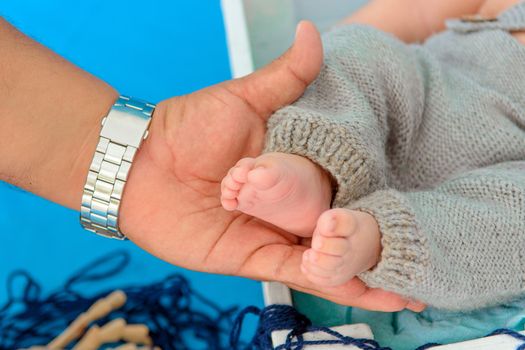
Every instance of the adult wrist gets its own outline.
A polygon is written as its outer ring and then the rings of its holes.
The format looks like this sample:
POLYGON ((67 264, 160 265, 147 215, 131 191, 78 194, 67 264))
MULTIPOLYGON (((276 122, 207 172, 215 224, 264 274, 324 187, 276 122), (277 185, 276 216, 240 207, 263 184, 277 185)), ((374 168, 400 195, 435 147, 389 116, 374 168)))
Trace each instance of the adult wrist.
POLYGON ((82 106, 78 105, 75 117, 84 127, 79 128, 77 133, 71 135, 71 139, 77 139, 76 146, 72 146, 68 161, 63 163, 65 167, 69 167, 70 171, 68 173, 67 168, 61 170, 65 174, 69 173, 67 180, 67 190, 62 193, 60 197, 56 202, 77 211, 79 210, 84 186, 91 162, 99 139, 101 122, 119 96, 118 92, 110 86, 102 82, 102 83, 96 94, 97 101, 86 110, 82 106))
MULTIPOLYGON (((119 215, 119 226, 121 231, 128 238, 136 242, 140 241, 142 246, 148 243, 144 241, 143 232, 137 232, 136 228, 141 226, 145 222, 149 222, 154 218, 154 213, 146 210, 147 206, 143 205, 145 198, 151 191, 151 181, 158 181, 153 175, 152 169, 165 169, 167 176, 172 176, 170 170, 173 165, 174 156, 171 152, 172 147, 168 143, 169 133, 166 129, 168 123, 167 119, 168 111, 174 105, 172 99, 158 103, 153 114, 149 130, 149 135, 137 152, 133 162, 133 166, 129 174, 125 190, 121 201, 119 215)), ((164 179, 158 179, 159 182, 164 179)))
POLYGON ((126 238, 119 228, 120 206, 127 183, 129 174, 134 164, 135 156, 148 134, 149 127, 155 105, 139 99, 121 95, 113 105, 107 115, 102 119, 100 134, 92 160, 90 164, 83 190, 80 212, 80 222, 85 229, 109 238, 122 239, 126 238))

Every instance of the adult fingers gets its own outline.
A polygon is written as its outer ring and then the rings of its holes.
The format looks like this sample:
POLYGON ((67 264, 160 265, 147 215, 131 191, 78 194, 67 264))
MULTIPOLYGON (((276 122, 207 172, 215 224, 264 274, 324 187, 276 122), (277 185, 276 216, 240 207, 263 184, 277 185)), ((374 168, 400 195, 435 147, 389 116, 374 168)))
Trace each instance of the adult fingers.
POLYGON ((259 116, 266 119, 276 110, 293 102, 302 95, 306 88, 318 75, 323 61, 323 52, 320 34, 311 22, 303 21, 298 24, 294 45, 279 58, 261 69, 245 77, 227 82, 223 85, 230 91, 245 100, 259 116))

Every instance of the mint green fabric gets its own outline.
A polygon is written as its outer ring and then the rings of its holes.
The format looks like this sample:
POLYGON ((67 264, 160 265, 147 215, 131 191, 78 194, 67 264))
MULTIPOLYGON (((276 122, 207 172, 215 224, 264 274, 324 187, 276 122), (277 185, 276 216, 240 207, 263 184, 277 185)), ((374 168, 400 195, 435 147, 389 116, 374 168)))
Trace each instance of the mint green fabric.
POLYGON ((326 326, 330 327, 344 324, 365 323, 370 326, 376 340, 383 346, 388 346, 395 350, 413 350, 419 346, 427 343, 434 342, 445 344, 482 337, 499 328, 507 328, 523 331, 525 323, 525 299, 523 299, 495 307, 468 312, 456 312, 429 308, 420 313, 405 311, 393 313, 374 312, 343 306, 309 295, 298 292, 293 292, 294 305, 301 312, 310 318, 315 325, 326 326))

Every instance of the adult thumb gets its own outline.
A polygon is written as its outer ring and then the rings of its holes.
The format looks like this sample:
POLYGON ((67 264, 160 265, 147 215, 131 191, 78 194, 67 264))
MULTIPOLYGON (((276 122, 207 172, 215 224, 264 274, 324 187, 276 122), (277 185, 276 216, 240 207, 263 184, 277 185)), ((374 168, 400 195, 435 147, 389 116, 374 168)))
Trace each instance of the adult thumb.
POLYGON ((294 44, 280 57, 268 65, 245 77, 231 81, 229 88, 237 95, 242 97, 255 111, 258 115, 266 119, 276 110, 293 102, 301 96, 307 87, 318 75, 323 62, 323 50, 320 35, 315 26, 311 22, 303 21, 298 24, 294 44))

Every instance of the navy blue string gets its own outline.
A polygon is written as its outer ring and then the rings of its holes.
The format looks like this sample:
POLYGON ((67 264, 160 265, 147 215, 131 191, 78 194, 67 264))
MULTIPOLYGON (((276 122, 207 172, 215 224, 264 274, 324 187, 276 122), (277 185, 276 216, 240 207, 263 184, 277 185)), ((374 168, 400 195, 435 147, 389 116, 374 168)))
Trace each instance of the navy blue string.
MULTIPOLYGON (((188 281, 182 275, 174 274, 159 282, 144 286, 123 288, 128 298, 125 305, 97 323, 101 325, 114 318, 123 317, 130 323, 143 323, 148 325, 151 331, 151 336, 155 344, 165 350, 176 349, 194 349, 197 343, 200 348, 216 350, 229 349, 227 341, 237 308, 222 309, 214 303, 192 289, 188 281)), ((63 289, 44 297, 40 285, 25 271, 14 271, 8 278, 7 301, 0 309, 0 350, 10 350, 38 345, 45 345, 62 331, 82 312, 102 297, 106 296, 109 292, 99 293, 88 297, 80 292, 79 285, 85 283, 96 283, 114 276, 129 264, 130 257, 125 251, 113 252, 94 261, 80 270, 66 282, 63 289)))
POLYGON ((438 346, 442 345, 444 344, 438 343, 428 343, 423 345, 422 345, 416 348, 415 350, 425 350, 438 346))
MULTIPOLYGON (((241 311, 235 319, 230 338, 230 345, 233 350, 264 350, 268 349, 283 350, 301 350, 308 345, 351 345, 363 350, 393 350, 388 347, 382 347, 375 340, 347 337, 327 327, 312 326, 309 319, 291 306, 287 305, 271 305, 261 310, 255 307, 250 307, 241 311), (259 317, 259 321, 256 332, 249 344, 243 346, 239 341, 243 323, 245 318, 249 314, 253 314, 259 317), (271 332, 279 330, 285 330, 287 329, 291 330, 288 334, 285 343, 274 348, 271 339, 271 332), (305 341, 302 335, 307 332, 323 332, 331 336, 336 339, 327 340, 305 341)), ((525 336, 519 333, 509 329, 497 329, 486 336, 501 335, 508 335, 523 342, 515 350, 525 350, 525 336)), ((417 348, 416 350, 425 350, 443 344, 435 343, 428 343, 417 348)))
POLYGON ((425 350, 433 348, 433 347, 442 345, 444 344, 438 343, 428 343, 417 347, 416 350, 425 350))
MULTIPOLYGON (((284 344, 277 346, 274 350, 301 350, 308 345, 351 345, 363 350, 392 350, 388 347, 381 347, 375 340, 347 337, 327 327, 313 326, 307 317, 289 305, 271 305, 262 309, 252 306, 245 308, 233 319, 236 307, 223 310, 214 303, 192 289, 188 281, 182 275, 173 275, 160 282, 145 286, 123 288, 129 299, 123 307, 96 323, 103 324, 114 318, 123 317, 130 323, 143 323, 148 325, 155 344, 166 350, 175 349, 189 349, 195 346, 194 340, 202 342, 203 348, 213 350, 231 349, 236 350, 262 350, 273 349, 271 335, 274 330, 290 330, 284 344), (248 315, 255 315, 258 319, 258 325, 254 335, 248 345, 240 340, 244 321, 248 315), (334 338, 330 340, 305 341, 303 334, 318 331, 330 335, 334 338), (229 333, 229 345, 225 340, 229 333)), ((46 344, 65 328, 71 322, 97 300, 110 293, 106 292, 91 296, 86 296, 76 290, 81 283, 95 283, 113 276, 121 271, 129 264, 130 258, 126 252, 118 250, 100 258, 83 268, 67 280, 63 289, 43 298, 41 286, 26 272, 21 270, 15 271, 9 276, 7 286, 7 301, 0 309, 0 350, 8 350, 46 344), (15 286, 17 283, 23 286, 22 291, 17 293, 15 286)), ((515 350, 525 350, 525 336, 510 329, 498 329, 488 335, 508 335, 522 342, 515 350)), ((415 350, 425 350, 442 344, 430 343, 419 347, 415 350)))
POLYGON ((369 339, 359 339, 345 336, 327 327, 322 327, 312 326, 311 321, 304 315, 297 311, 294 307, 287 305, 270 305, 261 310, 255 307, 250 307, 241 311, 235 319, 230 338, 230 345, 233 350, 261 350, 274 349, 272 342, 271 335, 273 331, 284 330, 291 330, 287 335, 285 343, 276 347, 275 350, 301 350, 307 345, 327 345, 336 344, 353 345, 360 349, 367 350, 391 350, 391 348, 385 347, 381 347, 376 341, 369 339), (255 334, 252 339, 248 344, 244 345, 239 342, 243 321, 248 314, 253 314, 259 317, 259 322, 255 334), (326 340, 310 341, 304 340, 303 334, 307 332, 314 332, 317 331, 324 332, 336 338, 332 340, 326 340))
POLYGON ((512 330, 506 329, 498 329, 486 336, 501 335, 507 335, 512 337, 522 342, 516 349, 517 350, 525 350, 525 335, 519 333, 512 330))
POLYGON ((230 345, 233 350, 243 349, 247 350, 256 349, 272 349, 271 332, 279 330, 291 330, 287 337, 287 343, 291 343, 294 337, 297 337, 298 341, 303 341, 302 334, 308 331, 311 321, 292 307, 285 305, 271 305, 266 307, 262 310, 256 307, 250 307, 246 308, 240 312, 234 321, 230 338, 230 345), (256 332, 250 343, 244 345, 240 343, 241 328, 245 318, 249 314, 253 314, 259 317, 259 320, 256 332))
MULTIPOLYGON (((486 335, 486 337, 498 335, 507 335, 512 337, 523 342, 514 350, 525 350, 525 335, 520 334, 520 333, 513 330, 502 328, 503 329, 498 329, 486 335)), ((416 350, 424 350, 429 349, 436 346, 442 345, 444 344, 436 343, 428 343, 417 348, 416 350)))

